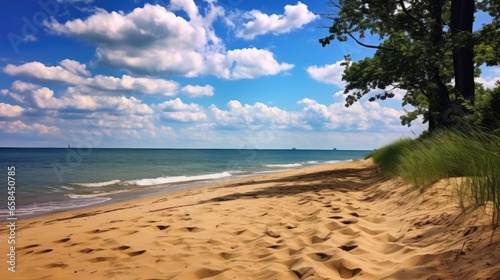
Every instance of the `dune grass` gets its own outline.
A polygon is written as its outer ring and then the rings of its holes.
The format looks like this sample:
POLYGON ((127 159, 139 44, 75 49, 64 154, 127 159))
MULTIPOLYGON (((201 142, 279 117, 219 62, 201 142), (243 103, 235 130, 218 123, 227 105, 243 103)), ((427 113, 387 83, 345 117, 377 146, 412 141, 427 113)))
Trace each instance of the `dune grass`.
POLYGON ((407 148, 414 146, 415 140, 409 138, 405 138, 397 141, 393 143, 380 148, 368 154, 365 158, 371 158, 378 164, 381 171, 386 177, 391 178, 399 175, 398 171, 398 167, 402 158, 404 158, 402 154, 406 147, 407 148))
POLYGON ((424 139, 403 139, 382 148, 368 155, 378 164, 383 174, 390 177, 400 177, 410 182, 421 191, 441 179, 455 177, 463 177, 457 189, 457 197, 461 206, 465 209, 469 207, 481 207, 492 206, 492 223, 496 228, 500 223, 500 137, 496 134, 469 127, 467 129, 448 131, 440 131, 424 139))

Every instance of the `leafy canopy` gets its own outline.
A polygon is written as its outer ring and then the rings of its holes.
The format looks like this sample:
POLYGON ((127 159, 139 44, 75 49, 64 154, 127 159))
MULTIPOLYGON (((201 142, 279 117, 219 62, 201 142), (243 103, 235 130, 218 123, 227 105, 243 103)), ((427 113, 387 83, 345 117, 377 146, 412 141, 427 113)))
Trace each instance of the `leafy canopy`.
POLYGON ((446 121, 456 115, 457 104, 466 104, 466 100, 453 89, 452 81, 454 77, 453 52, 460 48, 474 46, 475 75, 481 74, 478 68, 481 64, 496 65, 500 64, 499 51, 500 47, 499 22, 500 0, 484 0, 477 3, 476 7, 490 14, 492 21, 475 32, 452 32, 450 26, 451 0, 392 0, 386 1, 364 0, 329 1, 334 13, 323 16, 334 21, 329 28, 329 36, 319 40, 324 47, 334 40, 344 42, 350 39, 364 47, 376 49, 374 56, 353 62, 348 53, 345 57, 343 80, 348 81, 344 91, 347 107, 358 101, 366 95, 371 94, 369 101, 382 100, 394 97, 394 91, 397 89, 406 91, 402 105, 412 105, 414 110, 401 117, 402 125, 408 125, 420 115, 424 116, 424 122, 440 119, 446 121), (367 36, 378 38, 380 45, 371 45, 363 42, 367 36), (379 89, 377 94, 372 93, 374 89, 379 89))

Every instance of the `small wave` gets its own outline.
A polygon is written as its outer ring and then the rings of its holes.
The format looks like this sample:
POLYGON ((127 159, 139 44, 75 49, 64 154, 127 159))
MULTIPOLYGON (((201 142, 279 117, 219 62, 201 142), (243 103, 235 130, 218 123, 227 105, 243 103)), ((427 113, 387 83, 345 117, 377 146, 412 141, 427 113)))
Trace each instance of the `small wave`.
POLYGON ((134 180, 124 182, 127 184, 139 186, 148 186, 164 184, 172 183, 187 182, 192 181, 209 180, 218 179, 233 176, 228 172, 224 172, 218 173, 199 175, 191 176, 178 176, 164 177, 144 179, 134 180))
POLYGON ((59 188, 61 188, 67 190, 74 190, 74 188, 69 186, 64 186, 64 185, 59 188))
POLYGON ((72 185, 80 186, 85 187, 102 187, 111 185, 120 183, 122 181, 118 180, 113 180, 109 181, 103 182, 83 183, 73 183, 72 185))
POLYGON ((316 161, 307 161, 306 164, 317 164, 320 162, 316 161))
POLYGON ((351 162, 354 160, 350 159, 347 159, 349 160, 334 160, 326 161, 325 164, 335 164, 347 162, 351 162))
POLYGON ((82 207, 86 207, 95 204, 102 203, 111 199, 112 198, 96 198, 92 199, 81 199, 66 201, 56 201, 50 202, 34 203, 26 205, 20 206, 16 209, 16 213, 20 216, 33 215, 71 209, 76 208, 82 207))
POLYGON ((303 165, 299 163, 295 163, 291 164, 270 164, 264 165, 265 167, 276 168, 289 168, 298 167, 302 167, 303 165))
POLYGON ((57 193, 62 191, 61 190, 55 187, 49 186, 47 188, 47 192, 53 193, 57 193))
POLYGON ((111 195, 128 192, 130 192, 133 190, 116 190, 118 191, 102 192, 96 192, 89 194, 76 194, 72 193, 66 194, 66 196, 75 199, 96 198, 99 197, 111 195))

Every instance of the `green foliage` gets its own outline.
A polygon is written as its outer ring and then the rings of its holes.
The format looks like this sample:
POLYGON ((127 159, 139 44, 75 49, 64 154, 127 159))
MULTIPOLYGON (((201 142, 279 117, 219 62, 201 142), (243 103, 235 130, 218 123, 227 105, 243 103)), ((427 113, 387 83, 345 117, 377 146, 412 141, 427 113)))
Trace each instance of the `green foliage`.
POLYGON ((475 105, 473 110, 475 112, 464 121, 482 127, 487 130, 500 131, 500 82, 497 82, 497 87, 492 90, 483 88, 482 85, 478 84, 476 86, 476 100, 475 105))
POLYGON ((454 73, 454 53, 465 48, 474 48, 474 59, 477 67, 484 63, 488 65, 500 65, 499 51, 500 47, 499 17, 496 13, 500 8, 497 0, 484 0, 477 3, 477 8, 489 13, 492 17, 492 22, 484 25, 474 33, 452 31, 450 24, 452 17, 450 0, 399 1, 395 0, 383 1, 361 0, 330 0, 334 13, 325 17, 332 20, 332 24, 329 28, 329 36, 319 40, 324 47, 334 40, 341 42, 352 40, 364 47, 376 49, 375 55, 351 63, 349 54, 345 55, 347 62, 342 79, 348 82, 344 92, 346 96, 346 108, 367 95, 369 101, 382 100, 394 97, 393 89, 406 90, 402 105, 410 105, 414 109, 401 118, 402 124, 410 126, 412 121, 422 114, 425 122, 429 122, 429 128, 447 127, 470 111, 463 109, 471 97, 457 98, 463 92, 458 92, 453 89, 452 78, 458 73, 454 73), (366 36, 378 37, 381 43, 373 45, 362 43, 366 36))
POLYGON ((367 155, 366 158, 372 158, 378 165, 383 175, 389 178, 399 175, 397 169, 400 164, 402 158, 402 154, 405 149, 414 145, 415 142, 416 141, 408 138, 404 138, 397 141, 391 144, 374 151, 367 155))
POLYGON ((463 177, 458 188, 458 198, 461 205, 465 208, 469 206, 484 207, 490 204, 493 208, 492 224, 496 226, 500 224, 500 134, 481 130, 470 127, 459 130, 444 130, 417 140, 406 140, 403 145, 400 141, 382 148, 371 155, 375 162, 379 164, 383 172, 394 177, 399 176, 415 185, 421 191, 439 180, 454 177, 463 177))

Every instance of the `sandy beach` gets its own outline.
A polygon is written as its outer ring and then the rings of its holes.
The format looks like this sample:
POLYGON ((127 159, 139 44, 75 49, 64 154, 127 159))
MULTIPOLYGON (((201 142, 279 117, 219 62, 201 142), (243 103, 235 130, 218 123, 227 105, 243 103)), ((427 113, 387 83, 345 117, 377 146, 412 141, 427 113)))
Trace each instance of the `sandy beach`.
POLYGON ((1 223, 0 242, 2 250, 0 278, 5 279, 466 279, 500 279, 500 234, 492 231, 489 215, 482 208, 463 214, 453 196, 454 180, 442 180, 421 194, 403 182, 381 178, 371 160, 335 165, 327 165, 264 175, 190 190, 103 206, 72 211, 16 221, 16 272, 8 271, 6 244, 9 232, 6 221, 1 223))

